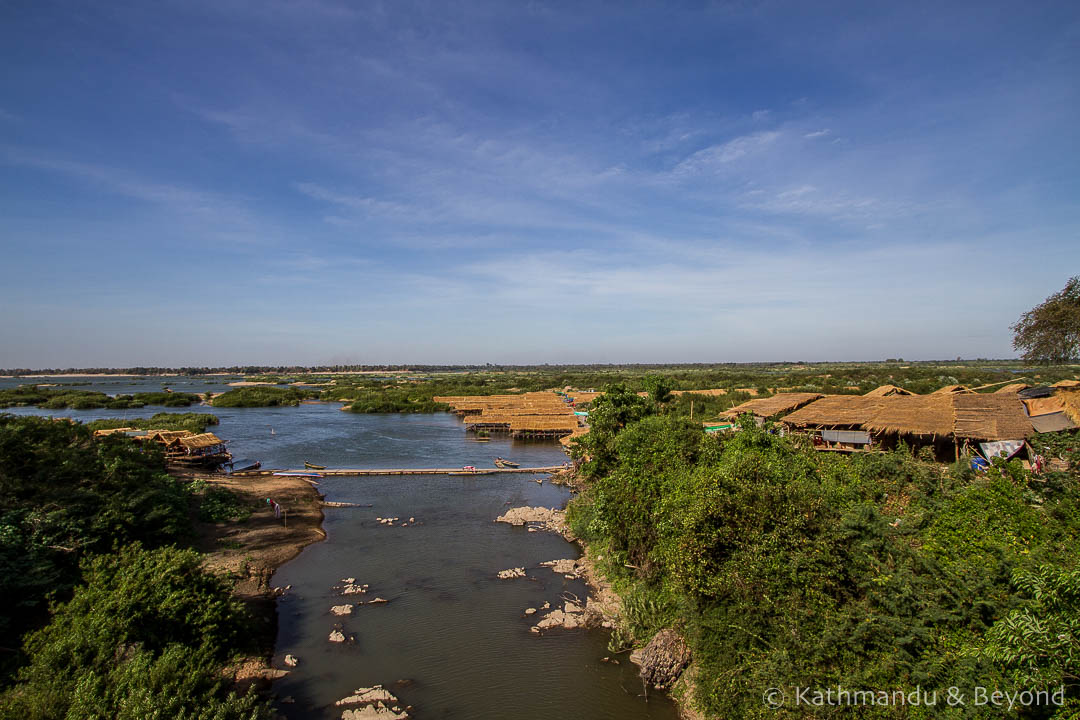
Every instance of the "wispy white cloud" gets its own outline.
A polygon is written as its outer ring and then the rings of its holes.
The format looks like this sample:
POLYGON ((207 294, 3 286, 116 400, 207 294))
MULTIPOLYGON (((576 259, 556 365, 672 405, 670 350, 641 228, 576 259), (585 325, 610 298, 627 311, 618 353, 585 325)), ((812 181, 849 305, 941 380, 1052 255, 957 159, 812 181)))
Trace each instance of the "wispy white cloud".
POLYGON ((713 145, 693 153, 673 168, 672 175, 679 177, 686 177, 715 171, 721 167, 745 157, 762 151, 775 143, 780 136, 780 131, 762 131, 738 137, 720 144, 713 145))
POLYGON ((813 139, 825 137, 829 135, 831 131, 827 128, 820 130, 809 132, 802 136, 806 139, 813 139))

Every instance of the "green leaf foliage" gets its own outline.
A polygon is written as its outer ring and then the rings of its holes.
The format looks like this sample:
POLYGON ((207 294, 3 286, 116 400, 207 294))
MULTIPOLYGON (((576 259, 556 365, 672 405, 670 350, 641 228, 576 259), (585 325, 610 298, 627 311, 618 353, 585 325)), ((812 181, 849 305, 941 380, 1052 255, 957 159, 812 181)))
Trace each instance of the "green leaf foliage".
POLYGON ((70 601, 56 608, 51 623, 28 636, 24 648, 30 662, 17 674, 18 682, 0 697, 0 717, 23 720, 59 720, 63 718, 180 718, 226 720, 269 717, 264 705, 251 696, 241 697, 226 691, 219 668, 244 647, 250 621, 223 581, 202 571, 199 553, 173 548, 150 550, 129 546, 114 554, 93 557, 84 564, 85 585, 77 587, 70 601))
POLYGON ((65 595, 79 578, 79 559, 89 554, 107 552, 117 544, 139 541, 152 546, 175 542, 189 534, 188 501, 179 483, 165 473, 163 460, 157 448, 141 446, 124 437, 112 436, 95 441, 89 429, 79 424, 42 418, 0 415, 0 597, 0 635, 9 639, 43 620, 48 597, 65 595))
MULTIPOLYGON (((894 452, 845 456, 816 452, 803 442, 742 418, 739 432, 707 437, 700 426, 638 403, 622 390, 601 414, 601 436, 580 442, 580 449, 593 454, 590 482, 569 508, 568 519, 575 532, 589 543, 625 600, 625 625, 614 634, 613 645, 642 644, 665 625, 679 627, 690 644, 697 667, 695 703, 710 717, 772 718, 806 716, 806 707, 768 708, 761 700, 770 687, 831 687, 938 690, 944 697, 949 687, 1019 690, 1064 683, 1071 703, 1078 696, 1076 631, 1077 497, 1075 473, 1033 482, 1019 464, 996 460, 988 474, 976 476, 964 463, 950 468, 916 459, 903 447, 894 452)), ((829 717, 896 717, 896 707, 831 707, 829 717)), ((954 717, 1002 716, 999 708, 950 709, 954 717)), ((1025 717, 1067 717, 1068 709, 1045 707, 1024 710, 1025 717)), ((906 717, 940 717, 942 708, 905 708, 906 717)))

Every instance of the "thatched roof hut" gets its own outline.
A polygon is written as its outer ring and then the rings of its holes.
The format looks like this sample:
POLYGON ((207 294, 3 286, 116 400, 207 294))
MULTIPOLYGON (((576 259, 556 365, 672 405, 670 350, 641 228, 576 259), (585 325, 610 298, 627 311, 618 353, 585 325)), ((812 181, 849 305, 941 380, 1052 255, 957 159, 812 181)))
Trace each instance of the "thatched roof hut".
POLYGON ((896 395, 903 395, 908 396, 916 394, 898 386, 886 384, 872 390, 864 394, 865 397, 886 397, 896 395))
POLYGON ((180 437, 176 441, 180 446, 189 451, 198 450, 225 445, 222 440, 212 433, 203 433, 196 435, 192 435, 185 437, 180 437))
POLYGON ((891 434, 990 441, 1027 438, 1035 432, 1018 397, 1009 395, 960 393, 904 396, 899 395, 871 398, 864 396, 834 396, 823 398, 787 416, 783 421, 791 426, 804 428, 861 429, 877 434, 891 434))
POLYGON ((157 429, 147 431, 147 438, 150 440, 167 444, 179 438, 195 435, 191 432, 186 430, 163 430, 157 429))
POLYGON ((721 413, 721 417, 734 418, 748 412, 758 417, 767 419, 796 410, 825 396, 819 393, 783 393, 767 398, 761 398, 748 401, 721 413))
POLYGON ((882 403, 872 409, 871 418, 862 426, 870 432, 881 434, 920 435, 936 437, 945 437, 952 434, 954 425, 953 396, 939 393, 923 396, 896 396, 882 399, 882 403))
POLYGON ((1051 387, 1060 388, 1075 388, 1080 387, 1080 381, 1076 380, 1072 380, 1066 379, 1052 384, 1051 387))
POLYGON ((973 393, 974 391, 963 385, 956 384, 946 386, 934 391, 930 394, 952 394, 973 393))
POLYGON ((93 431, 93 435, 95 438, 104 437, 119 433, 137 432, 137 428, 123 427, 118 428, 102 429, 93 431))
POLYGON ((871 419, 874 408, 881 402, 882 398, 874 398, 863 396, 834 395, 824 397, 782 418, 784 423, 796 427, 812 427, 838 429, 860 428, 871 419))
POLYGON ((1024 383, 1013 383, 1004 386, 995 391, 995 394, 1015 394, 1032 387, 1028 384, 1024 383))
POLYGON ((996 394, 985 394, 959 395, 953 398, 954 408, 954 437, 980 441, 1015 440, 1027 438, 1034 434, 1034 429, 1018 397, 996 394))

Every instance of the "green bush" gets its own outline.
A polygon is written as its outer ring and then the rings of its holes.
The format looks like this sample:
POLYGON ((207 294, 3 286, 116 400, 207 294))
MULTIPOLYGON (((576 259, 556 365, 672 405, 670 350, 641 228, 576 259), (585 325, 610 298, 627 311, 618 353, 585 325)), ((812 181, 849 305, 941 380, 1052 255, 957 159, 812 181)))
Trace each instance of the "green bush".
POLYGON ((79 424, 42 418, 0 415, 0 595, 8 600, 0 604, 0 636, 9 637, 42 621, 48 597, 63 597, 79 578, 79 559, 89 554, 108 552, 114 545, 138 541, 151 546, 175 542, 189 535, 188 500, 179 483, 164 472, 164 461, 158 449, 140 446, 125 437, 111 436, 95 442, 89 429, 79 424))
POLYGON ((312 391, 293 388, 278 388, 265 386, 235 388, 213 398, 211 404, 216 407, 260 407, 295 406, 299 404, 301 400, 318 395, 312 391))
MULTIPOLYGON (((771 687, 922 688, 929 691, 980 686, 1013 689, 1013 683, 1065 683, 1071 703, 1077 699, 1074 576, 1076 543, 1080 533, 1080 505, 1075 474, 1032 484, 1019 464, 996 460, 989 473, 977 477, 965 463, 949 469, 914 458, 906 449, 848 457, 815 452, 804 442, 742 420, 738 433, 705 437, 700 428, 668 414, 655 415, 623 391, 603 417, 603 439, 586 445, 605 453, 605 464, 568 508, 568 523, 589 545, 624 598, 624 625, 613 635, 613 645, 643 643, 663 625, 682 628, 698 666, 696 703, 711 717, 796 718, 804 708, 770 709, 760 702, 771 687)), ((835 708, 838 717, 893 717, 893 708, 835 708)), ((936 717, 934 708, 908 708, 908 717, 936 717)), ((1040 708, 1031 717, 1049 717, 1055 708, 1040 708)), ((957 717, 976 716, 973 707, 957 717)))
POLYGON ((63 718, 203 718, 219 720, 268 718, 268 709, 253 696, 239 697, 227 690, 220 673, 221 665, 247 647, 251 621, 223 581, 202 571, 198 552, 166 548, 150 551, 131 545, 116 554, 95 557, 84 562, 85 585, 77 587, 70 601, 57 607, 49 624, 26 639, 25 652, 30 662, 17 674, 17 684, 0 696, 0 717, 24 720, 59 720, 63 718))
POLYGON ((198 518, 204 522, 243 522, 251 516, 251 509, 247 506, 239 495, 225 488, 211 488, 202 493, 199 505, 198 518))

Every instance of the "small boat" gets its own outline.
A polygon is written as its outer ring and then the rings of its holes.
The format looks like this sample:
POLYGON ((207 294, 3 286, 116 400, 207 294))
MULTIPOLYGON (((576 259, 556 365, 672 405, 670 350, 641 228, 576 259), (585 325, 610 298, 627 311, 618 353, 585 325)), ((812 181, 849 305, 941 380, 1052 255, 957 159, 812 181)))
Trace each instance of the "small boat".
POLYGON ((325 470, 327 466, 323 465, 319 465, 306 461, 304 463, 305 468, 317 470, 325 470))
POLYGON ((488 437, 481 437, 479 436, 475 438, 476 443, 477 442, 490 442, 490 438, 488 437))
POLYGON ((503 468, 520 468, 520 463, 515 462, 498 457, 494 462, 496 467, 503 468))
POLYGON ((229 472, 241 472, 255 470, 259 469, 261 466, 261 462, 246 459, 236 460, 235 459, 229 463, 229 472))

